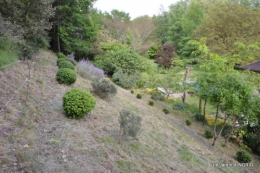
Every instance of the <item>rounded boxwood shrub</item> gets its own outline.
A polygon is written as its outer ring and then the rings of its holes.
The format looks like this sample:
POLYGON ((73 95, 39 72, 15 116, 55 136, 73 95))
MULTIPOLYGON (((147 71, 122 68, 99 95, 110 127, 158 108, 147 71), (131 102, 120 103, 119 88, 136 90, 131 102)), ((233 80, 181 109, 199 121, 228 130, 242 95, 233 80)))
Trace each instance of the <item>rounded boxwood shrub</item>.
POLYGON ((89 92, 85 90, 81 89, 74 88, 67 92, 65 94, 63 97, 63 108, 69 118, 72 118, 77 119, 82 118, 88 113, 95 108, 96 102, 96 101, 93 95, 89 92))
POLYGON ((63 61, 67 61, 66 60, 65 58, 60 58, 57 60, 57 64, 59 67, 59 63, 63 61))
POLYGON ((132 93, 130 94, 134 94, 134 90, 129 91, 132 93))
POLYGON ((150 100, 148 101, 148 105, 153 106, 154 104, 154 102, 150 100))
POLYGON ((165 108, 164 107, 163 112, 166 114, 170 113, 169 112, 169 110, 165 108))
POLYGON ((66 57, 63 53, 59 52, 58 51, 57 56, 58 58, 62 58, 66 59, 66 57))
POLYGON ((94 78, 91 84, 92 84, 92 86, 94 93, 95 93, 102 98, 107 98, 112 97, 117 93, 117 89, 116 85, 111 82, 108 80, 104 78, 94 78))
POLYGON ((141 99, 142 97, 142 95, 138 93, 136 96, 136 98, 141 99))
POLYGON ((185 121, 188 126, 192 125, 191 124, 191 121, 189 120, 187 120, 185 121))
POLYGON ((70 85, 74 83, 75 83, 76 79, 76 75, 75 71, 72 70, 67 68, 62 68, 58 70, 56 76, 57 81, 61 84, 65 84, 70 85))
POLYGON ((75 70, 75 66, 70 62, 68 61, 63 61, 59 63, 58 66, 60 69, 63 68, 69 68, 67 69, 75 70))
POLYGON ((204 137, 208 139, 213 138, 214 135, 213 132, 209 130, 205 130, 204 136, 206 136, 204 137))
POLYGON ((247 163, 251 162, 252 157, 251 159, 251 157, 247 152, 243 151, 238 151, 236 154, 238 162, 243 163, 247 163))

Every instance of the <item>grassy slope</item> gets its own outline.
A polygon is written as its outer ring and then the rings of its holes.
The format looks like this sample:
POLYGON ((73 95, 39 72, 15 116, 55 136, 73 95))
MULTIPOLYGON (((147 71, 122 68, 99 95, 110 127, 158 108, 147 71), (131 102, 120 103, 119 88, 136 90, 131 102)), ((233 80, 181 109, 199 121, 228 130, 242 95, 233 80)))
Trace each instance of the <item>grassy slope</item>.
POLYGON ((17 93, 4 112, 0 113, 0 172, 69 172, 86 172, 90 173, 99 172, 165 172, 210 172, 214 173, 219 172, 258 172, 257 162, 253 168, 217 168, 212 166, 213 163, 237 163, 233 157, 235 153, 231 150, 225 153, 216 148, 211 148, 210 142, 202 137, 203 130, 194 122, 193 126, 188 127, 183 123, 185 119, 183 114, 171 111, 170 115, 164 115, 161 110, 165 105, 161 102, 156 102, 154 107, 148 106, 147 103, 149 96, 144 96, 142 100, 137 99, 129 91, 119 88, 118 93, 112 100, 103 100, 97 97, 97 104, 95 110, 83 120, 71 120, 66 118, 62 109, 62 97, 65 92, 71 88, 77 87, 91 90, 90 81, 84 79, 79 77, 74 85, 70 86, 60 85, 56 82, 55 77, 57 69, 55 55, 49 52, 43 52, 33 59, 35 62, 34 67, 31 71, 31 76, 29 93, 26 101, 26 86, 19 91, 15 91, 26 80, 28 73, 27 65, 20 63, 0 73, 1 80, 0 87, 0 106, 6 103, 14 93, 17 93), (143 117, 141 134, 136 141, 130 140, 119 143, 118 138, 119 133, 118 112, 124 108, 130 109, 143 117))

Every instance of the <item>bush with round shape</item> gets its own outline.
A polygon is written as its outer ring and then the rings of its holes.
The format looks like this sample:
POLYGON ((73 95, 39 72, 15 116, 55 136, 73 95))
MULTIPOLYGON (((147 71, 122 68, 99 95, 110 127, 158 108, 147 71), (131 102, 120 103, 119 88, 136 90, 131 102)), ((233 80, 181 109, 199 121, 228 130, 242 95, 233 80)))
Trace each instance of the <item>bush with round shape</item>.
POLYGON ((153 106, 154 104, 154 102, 150 100, 148 101, 148 105, 153 106))
POLYGON ((57 56, 58 58, 62 58, 66 59, 66 57, 63 53, 59 52, 58 51, 57 56))
POLYGON ((188 126, 192 125, 191 124, 191 121, 189 120, 187 120, 185 121, 188 126))
POLYGON ((213 138, 214 135, 213 132, 209 130, 205 130, 204 136, 206 136, 204 137, 208 139, 213 138))
POLYGON ((96 101, 93 95, 89 92, 85 90, 81 89, 74 88, 65 93, 65 94, 63 97, 63 108, 69 118, 77 119, 82 118, 92 110, 95 108, 96 102, 96 101))
POLYGON ((132 93, 130 94, 134 94, 134 90, 129 91, 132 93))
POLYGON ((243 151, 238 151, 236 154, 238 162, 243 163, 247 163, 251 162, 252 158, 251 157, 247 152, 243 151))
POLYGON ((63 61, 61 62, 60 62, 58 66, 60 69, 63 68, 67 68, 73 70, 75 70, 75 67, 71 62, 67 61, 63 61))
POLYGON ((62 68, 58 70, 56 76, 57 81, 61 84, 65 84, 70 85, 76 82, 76 75, 75 71, 72 70, 67 68, 62 68))
POLYGON ((117 92, 117 87, 113 83, 108 80, 104 78, 94 78, 91 84, 94 92, 96 94, 102 98, 109 98, 114 96, 117 92))
POLYGON ((169 112, 169 110, 165 108, 164 107, 163 112, 166 114, 170 113, 169 112))
POLYGON ((59 65, 62 61, 66 61, 66 59, 64 58, 60 58, 57 60, 57 64, 59 67, 59 65))
POLYGON ((141 99, 142 97, 142 95, 138 93, 136 96, 136 98, 141 99))

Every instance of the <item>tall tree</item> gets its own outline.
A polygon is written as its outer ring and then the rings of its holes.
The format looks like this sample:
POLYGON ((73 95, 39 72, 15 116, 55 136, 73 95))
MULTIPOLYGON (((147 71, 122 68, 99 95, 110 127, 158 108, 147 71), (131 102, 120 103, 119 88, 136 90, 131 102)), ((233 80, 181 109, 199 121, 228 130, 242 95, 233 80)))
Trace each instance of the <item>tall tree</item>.
POLYGON ((207 37, 207 44, 212 52, 220 54, 224 54, 228 52, 234 48, 234 43, 239 41, 245 44, 249 44, 258 41, 260 37, 259 33, 259 29, 260 11, 254 10, 248 6, 243 6, 236 3, 224 2, 212 5, 208 11, 207 18, 203 22, 201 26, 197 28, 193 34, 193 38, 207 37))
POLYGON ((129 28, 131 35, 131 48, 140 52, 147 49, 151 46, 152 46, 152 43, 149 43, 149 38, 151 38, 151 36, 156 28, 152 20, 153 19, 148 16, 143 16, 136 18, 132 21, 131 22, 129 28))
POLYGON ((58 0, 54 2, 54 7, 56 7, 56 11, 55 15, 52 19, 54 26, 52 30, 51 29, 52 45, 53 49, 60 51, 64 51, 66 53, 74 53, 78 59, 85 57, 89 54, 92 44, 95 40, 97 35, 97 31, 95 25, 92 20, 90 15, 90 11, 93 0, 58 0))
POLYGON ((24 44, 20 45, 21 49, 24 54, 28 54, 29 52, 37 50, 40 48, 44 48, 48 47, 49 43, 48 32, 51 28, 51 24, 49 20, 54 14, 54 9, 52 6, 53 0, 38 0, 40 1, 28 0, 21 1, 15 0, 0 0, 0 13, 4 20, 11 22, 13 26, 20 26, 23 33, 23 37, 19 38, 24 40, 24 44))

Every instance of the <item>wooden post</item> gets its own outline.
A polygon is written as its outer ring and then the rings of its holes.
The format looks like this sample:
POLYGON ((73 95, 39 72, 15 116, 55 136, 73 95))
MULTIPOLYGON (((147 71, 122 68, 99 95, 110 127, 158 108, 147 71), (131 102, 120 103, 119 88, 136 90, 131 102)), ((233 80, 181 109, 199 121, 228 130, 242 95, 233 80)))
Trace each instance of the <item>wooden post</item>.
MULTIPOLYGON (((186 71, 185 76, 183 80, 184 86, 185 86, 188 81, 189 71, 190 73, 191 68, 190 67, 186 67, 186 71)), ((182 98, 183 103, 185 103, 187 99, 187 91, 184 91, 182 98)))

